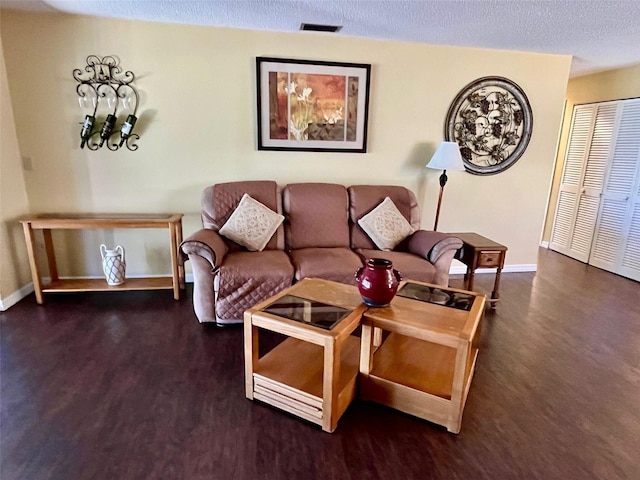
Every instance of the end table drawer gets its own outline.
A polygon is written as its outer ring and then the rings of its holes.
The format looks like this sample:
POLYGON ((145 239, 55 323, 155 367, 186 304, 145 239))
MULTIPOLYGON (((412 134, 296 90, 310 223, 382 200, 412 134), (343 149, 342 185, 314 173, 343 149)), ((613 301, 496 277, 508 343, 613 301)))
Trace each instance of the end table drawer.
POLYGON ((496 251, 494 252, 483 252, 479 254, 478 263, 477 267, 496 267, 500 265, 501 261, 501 251, 496 251))

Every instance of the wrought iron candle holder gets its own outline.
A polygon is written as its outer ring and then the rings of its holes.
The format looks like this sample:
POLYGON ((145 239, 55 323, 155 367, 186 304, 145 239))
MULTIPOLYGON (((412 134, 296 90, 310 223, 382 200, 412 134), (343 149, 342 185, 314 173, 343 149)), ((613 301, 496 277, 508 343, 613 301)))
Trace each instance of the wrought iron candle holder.
POLYGON ((130 71, 123 72, 116 57, 112 56, 99 57, 91 54, 86 60, 87 64, 83 69, 74 69, 73 76, 78 83, 76 90, 80 107, 89 111, 85 116, 80 134, 81 140, 81 148, 87 147, 91 150, 97 150, 106 145, 109 150, 115 151, 124 146, 131 151, 138 150, 138 145, 134 142, 140 138, 133 130, 137 120, 137 112, 139 101, 139 95, 132 83, 136 76, 130 71), (100 128, 96 128, 98 110, 109 111, 100 128), (126 114, 126 120, 117 128, 118 113, 126 114), (119 133, 119 142, 111 138, 119 133))

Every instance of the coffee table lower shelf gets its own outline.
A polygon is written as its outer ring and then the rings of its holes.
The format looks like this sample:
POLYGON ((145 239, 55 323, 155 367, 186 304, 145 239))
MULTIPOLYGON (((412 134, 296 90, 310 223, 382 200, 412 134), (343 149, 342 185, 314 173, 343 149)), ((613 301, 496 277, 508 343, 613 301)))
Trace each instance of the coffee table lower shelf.
POLYGON ((459 433, 462 415, 475 369, 478 352, 478 348, 472 346, 463 360, 466 364, 464 368, 456 368, 459 356, 462 352, 458 349, 402 335, 392 332, 372 354, 371 369, 367 375, 361 373, 359 383, 359 396, 362 400, 373 401, 446 427, 451 433, 459 433))
MULTIPOLYGON (((323 347, 312 343, 289 337, 261 358, 253 374, 253 398, 288 412, 323 427, 323 418, 331 412, 323 412, 323 382, 324 362, 323 347)), ((348 337, 342 345, 339 377, 335 386, 338 392, 338 404, 335 409, 335 416, 339 418, 356 396, 360 342, 357 337, 348 337)))

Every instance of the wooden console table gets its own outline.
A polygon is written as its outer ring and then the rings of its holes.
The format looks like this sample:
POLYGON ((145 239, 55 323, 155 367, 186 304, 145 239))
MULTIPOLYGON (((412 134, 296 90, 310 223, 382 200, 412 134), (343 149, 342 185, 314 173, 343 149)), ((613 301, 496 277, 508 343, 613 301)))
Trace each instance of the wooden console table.
POLYGON ((110 291, 172 289, 176 300, 180 299, 180 289, 184 287, 184 266, 178 260, 178 248, 182 240, 182 214, 41 214, 20 219, 23 226, 37 303, 43 304, 43 293, 78 291, 110 291), (105 279, 60 279, 58 275, 51 231, 55 229, 132 229, 155 229, 168 228, 170 233, 171 262, 172 276, 163 277, 127 278, 123 285, 109 286, 105 279), (50 282, 43 285, 42 276, 37 264, 34 230, 42 230, 50 278, 50 282))

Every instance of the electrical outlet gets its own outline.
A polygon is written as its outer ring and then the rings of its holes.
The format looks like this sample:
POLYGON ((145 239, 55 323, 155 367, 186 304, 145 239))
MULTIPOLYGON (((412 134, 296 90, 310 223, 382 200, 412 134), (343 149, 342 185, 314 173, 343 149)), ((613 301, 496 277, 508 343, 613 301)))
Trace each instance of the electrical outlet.
POLYGON ((22 156, 22 160, 23 168, 25 171, 32 171, 33 169, 33 165, 32 158, 28 156, 22 156))

